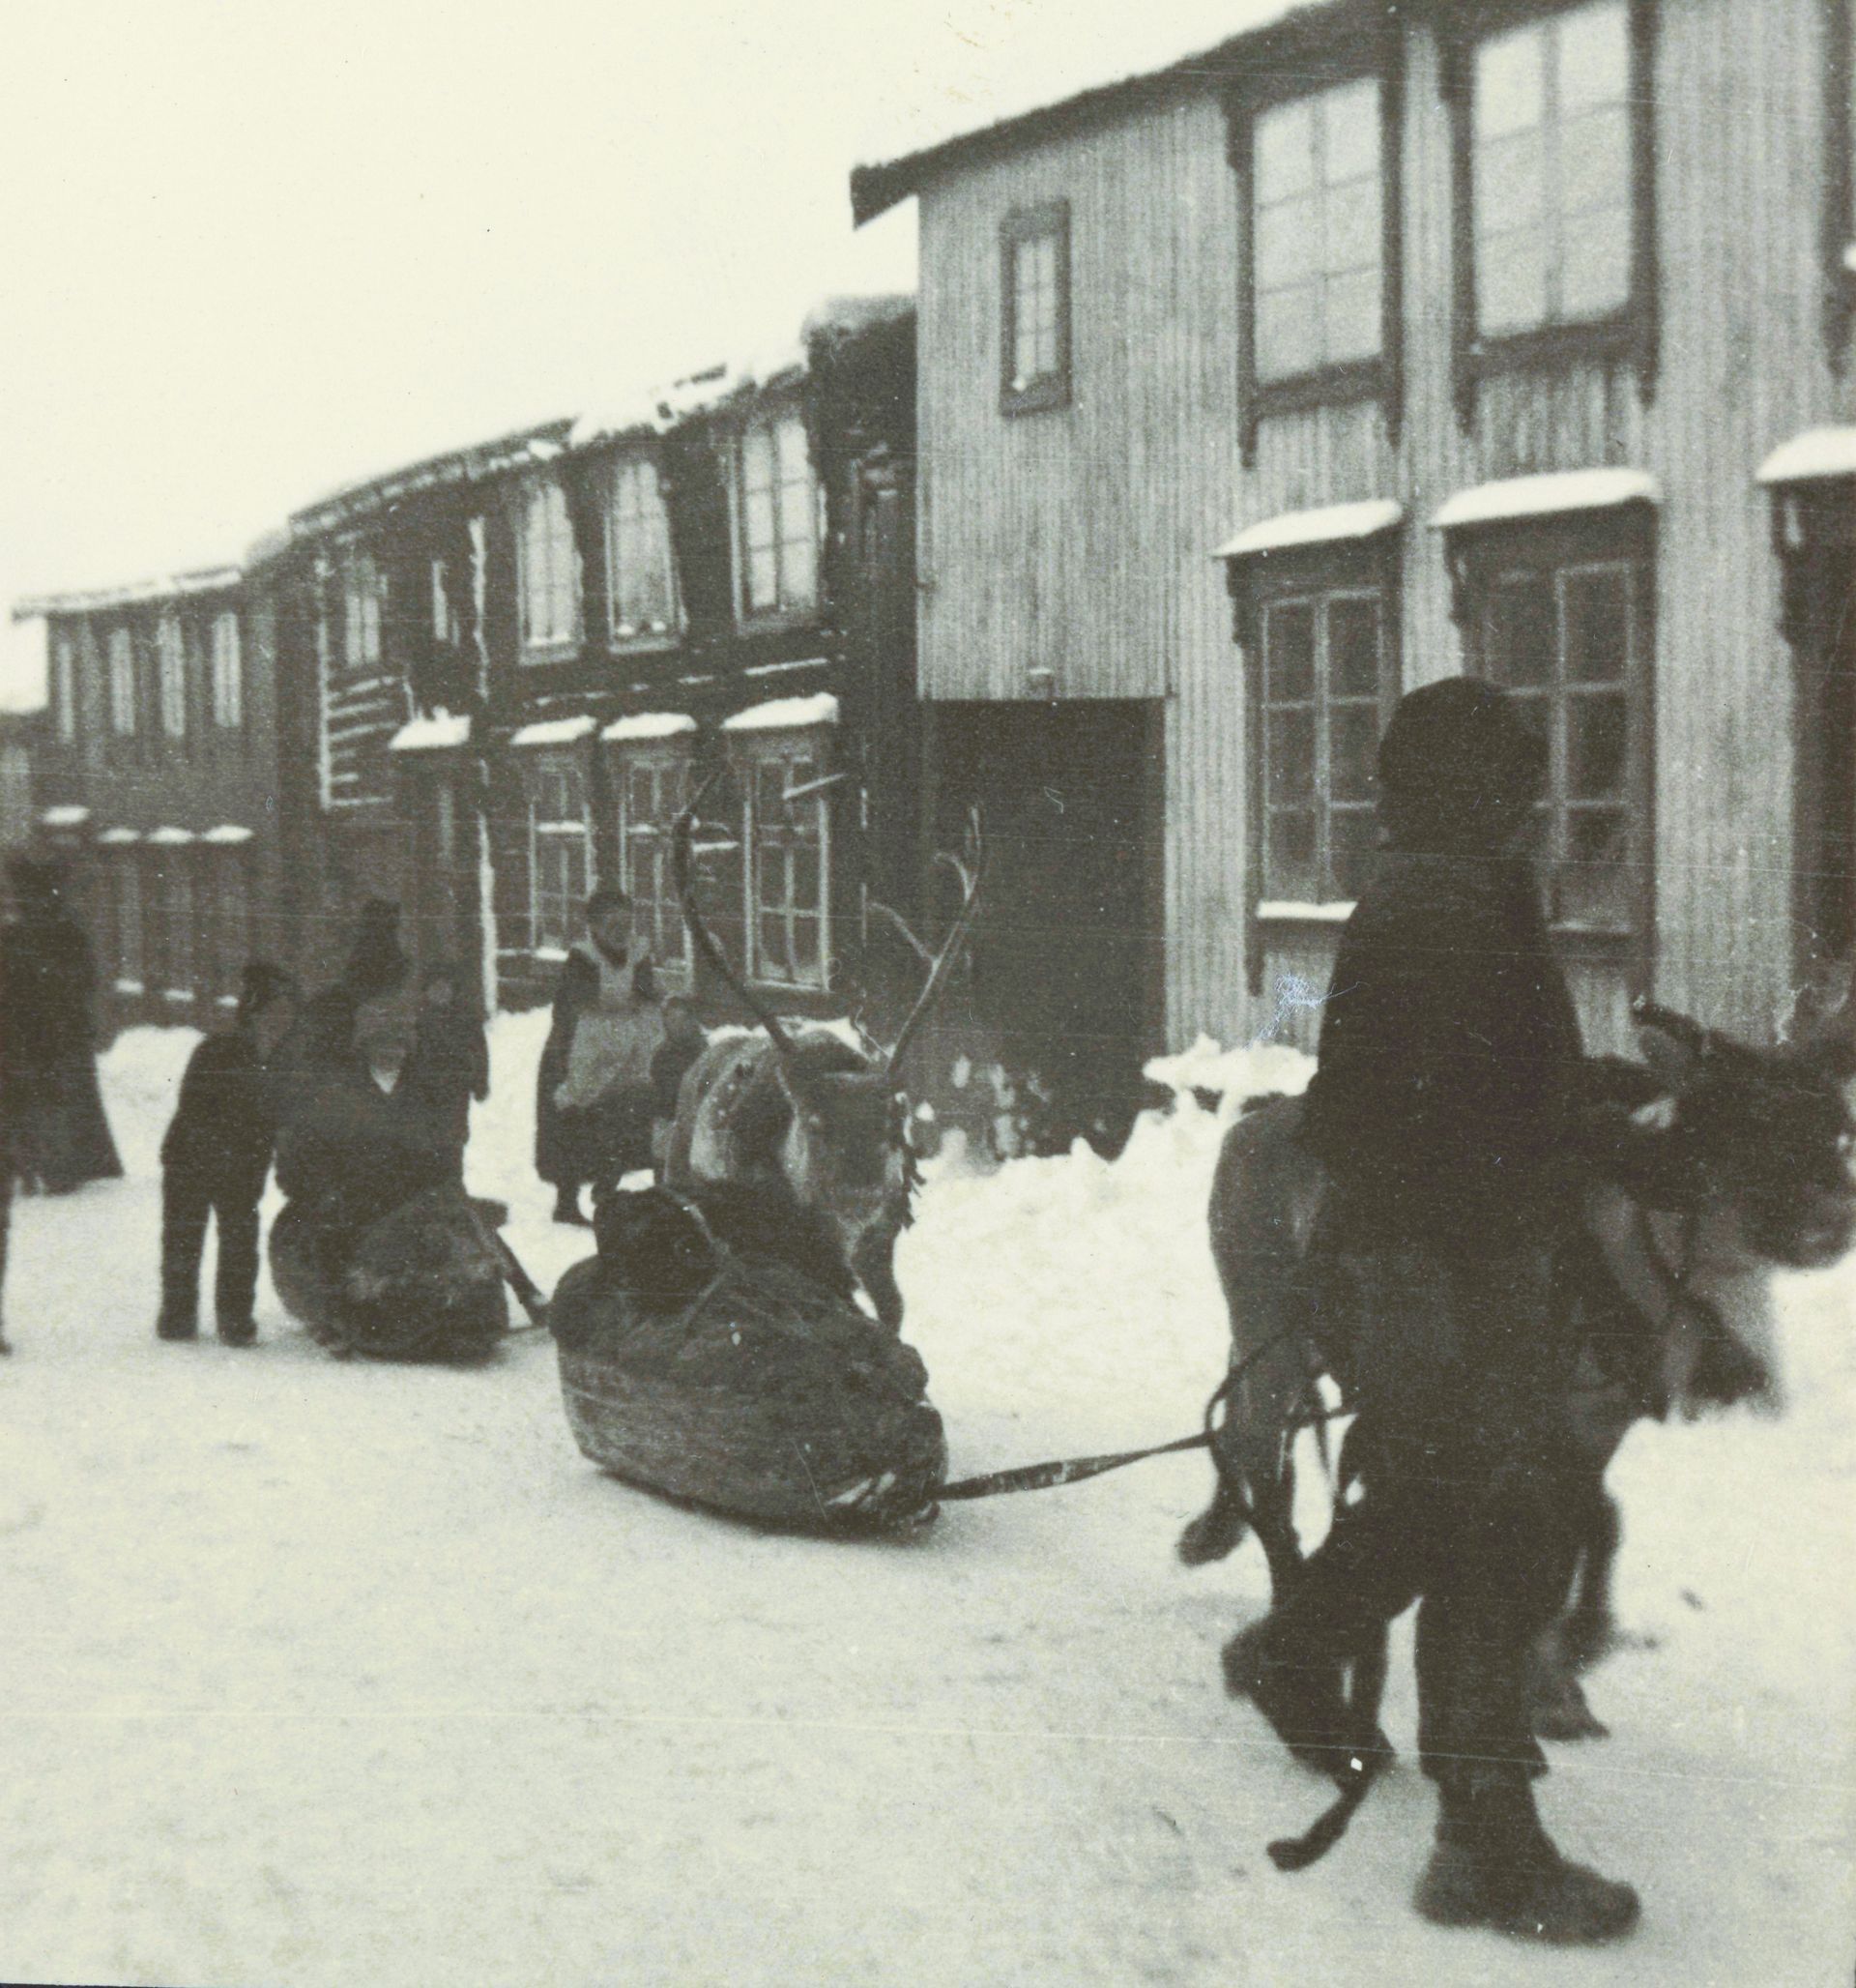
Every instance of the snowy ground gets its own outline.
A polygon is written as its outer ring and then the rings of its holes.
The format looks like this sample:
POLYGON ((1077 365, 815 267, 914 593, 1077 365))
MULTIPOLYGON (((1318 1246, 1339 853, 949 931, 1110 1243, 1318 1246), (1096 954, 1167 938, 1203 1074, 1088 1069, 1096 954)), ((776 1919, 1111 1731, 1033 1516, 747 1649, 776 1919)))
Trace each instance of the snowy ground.
MULTIPOLYGON (((1786 1420, 1638 1431, 1613 1475, 1628 1507, 1624 1610, 1658 1645, 1614 1659, 1592 1693, 1615 1739, 1559 1754, 1544 1800, 1564 1845, 1643 1889, 1645 1925, 1615 1953, 1547 1955, 1422 1926, 1406 1904, 1430 1823, 1426 1790, 1408 1766, 1385 1781, 1326 1864, 1295 1878, 1273 1872, 1263 1843, 1313 1819, 1323 1795, 1217 1686, 1217 1646, 1262 1599, 1255 1549, 1195 1575, 1172 1561, 1172 1540, 1207 1487, 1203 1460, 1171 1457, 1071 1489, 955 1508, 913 1543, 859 1546, 768 1537, 656 1503, 594 1473, 567 1438, 546 1337, 524 1336, 479 1372, 333 1363, 262 1295, 258 1350, 156 1344, 157 1143, 188 1038, 136 1032, 111 1052, 104 1080, 130 1179, 16 1209, 8 1319, 19 1352, 0 1373, 0 1978, 183 1983, 1446 1983, 1846 1984, 1854 1939, 1855 1274, 1793 1281, 1784 1293, 1798 1400, 1786 1420)), ((1190 1428, 1222 1363, 1223 1327, 1201 1228, 1217 1124, 1190 1103, 1143 1125, 1123 1160, 1021 1161, 983 1181, 942 1169, 906 1242, 903 1280, 959 1472, 1162 1439, 1190 1428)), ((514 1202, 511 1241, 547 1284, 586 1243, 553 1227, 525 1164, 537 1018, 498 1024, 496 1101, 479 1123, 474 1184, 514 1202)), ((1395 1738, 1411 1734, 1407 1636, 1390 1711, 1395 1738)))

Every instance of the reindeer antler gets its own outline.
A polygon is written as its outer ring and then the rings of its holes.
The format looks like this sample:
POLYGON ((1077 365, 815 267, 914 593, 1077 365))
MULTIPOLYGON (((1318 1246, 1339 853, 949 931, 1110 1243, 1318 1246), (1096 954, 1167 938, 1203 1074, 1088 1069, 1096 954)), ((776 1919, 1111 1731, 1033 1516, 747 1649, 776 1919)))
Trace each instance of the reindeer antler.
POLYGON ((733 969, 697 912, 690 871, 690 843, 697 810, 724 773, 719 768, 709 776, 677 818, 672 834, 672 860, 673 877, 686 927, 701 956, 763 1026, 775 1048, 786 1057, 795 1054, 796 1044, 771 1012, 764 1007, 733 969))
POLYGON ((1693 1054, 1701 1055, 1713 1045, 1713 1033, 1691 1017, 1640 996, 1632 1005, 1632 1018, 1638 1027, 1656 1029, 1668 1036, 1693 1054))
POLYGON ((981 835, 977 807, 970 814, 970 837, 974 856, 972 868, 955 857, 944 853, 936 860, 946 862, 962 879, 963 901, 940 951, 935 955, 928 979, 890 1050, 887 1061, 891 1073, 898 1069, 916 1030, 940 995, 953 964, 964 946, 979 900, 986 853, 981 835))

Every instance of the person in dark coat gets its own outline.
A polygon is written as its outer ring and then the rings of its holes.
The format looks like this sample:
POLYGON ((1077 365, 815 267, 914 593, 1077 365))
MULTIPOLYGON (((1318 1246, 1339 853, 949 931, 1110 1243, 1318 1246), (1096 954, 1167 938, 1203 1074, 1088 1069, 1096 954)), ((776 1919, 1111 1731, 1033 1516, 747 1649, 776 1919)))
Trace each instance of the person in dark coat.
POLYGON ((1345 1666, 1416 1598, 1421 1766, 1439 1790, 1436 1843, 1416 1900, 1429 1919, 1564 1943, 1615 1938, 1637 1920, 1636 1892, 1564 1858, 1544 1830, 1531 1785, 1546 1764, 1531 1735, 1524 1685, 1526 1646, 1563 1599, 1577 1550, 1566 1490, 1580 1467, 1566 1453, 1558 1410, 1579 1350, 1559 1284, 1577 1220, 1575 1166, 1584 1083, 1576 1012, 1550 946, 1526 846, 1544 775, 1544 746, 1500 690, 1462 678, 1410 693, 1381 742, 1379 772, 1388 854, 1346 926, 1334 970, 1302 1134, 1329 1172, 1329 1196, 1310 1261, 1327 1351, 1358 1418, 1348 1443, 1361 1488, 1273 1612, 1227 1648, 1226 1676, 1233 1694, 1250 1697, 1297 1754, 1339 1777, 1377 1736, 1352 1731, 1342 1689, 1345 1666))
POLYGON ((453 1155, 453 1178, 462 1183, 464 1152, 468 1141, 471 1102, 487 1099, 489 1087, 488 1050, 483 1021, 470 999, 457 967, 443 961, 426 969, 420 979, 420 1013, 406 1080, 413 1095, 432 1111, 449 1152, 453 1155))
POLYGON ((554 1220, 586 1226, 590 1219, 579 1206, 584 1186, 609 1187, 624 1173, 651 1165, 651 1061, 664 1035, 660 994, 648 951, 634 932, 630 897, 615 885, 600 885, 587 901, 588 938, 572 948, 556 988, 550 1032, 537 1069, 536 1163, 538 1175, 558 1191, 554 1220))
POLYGON ((9 866, 16 912, 0 936, 0 974, 4 975, 9 1011, 4 1049, 8 1062, 5 1080, 11 1102, 14 1169, 18 1179, 50 1194, 66 1194, 92 1181, 120 1178, 123 1170, 105 1116, 96 1071, 93 1006, 96 977, 93 957, 83 931, 63 905, 61 873, 54 863, 15 857, 9 866))
POLYGON ((162 1144, 162 1297, 156 1331, 163 1341, 196 1338, 199 1270, 209 1213, 218 1225, 216 1312, 218 1336, 227 1345, 249 1346, 257 1336, 252 1315, 258 1268, 259 1204, 270 1169, 276 1127, 267 1067, 296 1017, 296 989, 289 976, 266 962, 251 962, 244 969, 235 1026, 202 1039, 186 1066, 177 1109, 162 1144))
POLYGON ((392 900, 373 896, 364 901, 358 916, 355 937, 337 979, 303 1004, 297 1024, 279 1055, 279 1069, 287 1086, 310 1081, 316 1071, 345 1063, 351 1056, 358 1006, 378 993, 404 985, 411 964, 399 939, 399 907, 392 900))

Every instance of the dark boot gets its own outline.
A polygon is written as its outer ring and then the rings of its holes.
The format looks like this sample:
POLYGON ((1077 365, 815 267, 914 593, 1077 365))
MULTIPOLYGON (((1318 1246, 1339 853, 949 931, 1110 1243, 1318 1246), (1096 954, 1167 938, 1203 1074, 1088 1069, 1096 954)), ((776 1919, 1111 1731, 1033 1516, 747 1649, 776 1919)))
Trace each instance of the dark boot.
POLYGON ((198 1331, 197 1316, 188 1314, 178 1308, 163 1306, 158 1317, 156 1328, 158 1338, 164 1341, 185 1341, 196 1338, 198 1331))
POLYGON ((248 1316, 241 1317, 221 1317, 218 1323, 218 1335, 221 1342, 232 1347, 248 1347, 255 1343, 257 1333, 254 1320, 248 1316))
POLYGON ((1344 1752, 1354 1750, 1342 1665, 1299 1649, 1283 1633, 1279 1617, 1272 1615, 1249 1626, 1225 1647, 1222 1665, 1229 1694, 1254 1703, 1300 1764, 1333 1775, 1344 1752))
POLYGON ((1440 1808, 1436 1846, 1415 1896, 1417 1910, 1428 1921, 1444 1926, 1480 1926, 1516 1938, 1555 1944, 1593 1944, 1622 1937, 1637 1924, 1640 1905, 1635 1889, 1563 1858, 1541 1825, 1525 1770, 1494 1769, 1439 1784, 1440 1808))

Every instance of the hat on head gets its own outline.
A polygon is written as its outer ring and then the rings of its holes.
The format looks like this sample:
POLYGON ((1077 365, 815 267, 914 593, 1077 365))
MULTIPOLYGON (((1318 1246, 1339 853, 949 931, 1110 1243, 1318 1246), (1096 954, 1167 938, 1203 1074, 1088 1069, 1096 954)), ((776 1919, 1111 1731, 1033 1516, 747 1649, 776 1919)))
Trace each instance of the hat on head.
POLYGON ((1427 685, 1406 694, 1399 704, 1378 746, 1378 768, 1382 813, 1395 843, 1483 843, 1507 831, 1537 801, 1546 770, 1545 738, 1524 720, 1513 698, 1496 687, 1472 678, 1457 677, 1427 685))
POLYGON ((615 882, 603 881, 595 886, 586 901, 586 914, 590 919, 608 911, 629 911, 633 901, 629 893, 615 882))
POLYGON ((250 1020, 281 999, 294 998, 297 988, 294 978, 284 970, 268 961, 254 960, 246 963, 242 971, 238 997, 237 1017, 242 1022, 250 1020))

